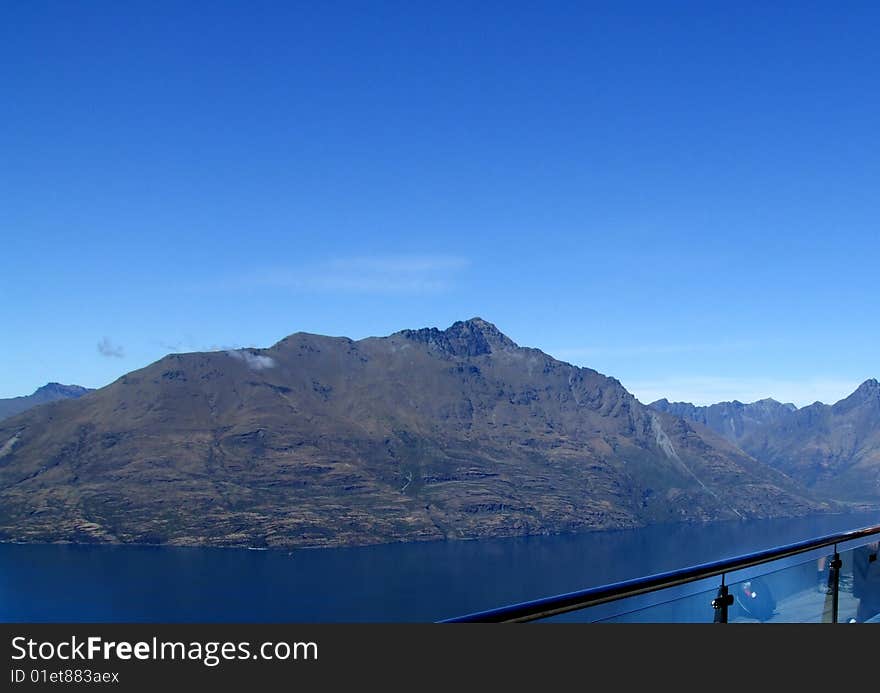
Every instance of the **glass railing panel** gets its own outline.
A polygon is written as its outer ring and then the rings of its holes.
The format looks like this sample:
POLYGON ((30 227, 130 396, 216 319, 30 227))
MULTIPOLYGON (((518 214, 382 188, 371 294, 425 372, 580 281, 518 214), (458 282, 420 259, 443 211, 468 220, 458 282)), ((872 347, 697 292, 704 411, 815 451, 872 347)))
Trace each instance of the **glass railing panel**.
POLYGON ((880 557, 878 557, 879 542, 872 542, 840 553, 841 560, 838 623, 869 622, 880 623, 880 557))
POLYGON ((802 623, 831 623, 833 610, 833 592, 830 579, 830 568, 832 555, 828 554, 793 563, 789 562, 785 567, 773 569, 774 563, 754 569, 755 573, 747 578, 731 582, 729 589, 734 601, 729 609, 728 621, 732 623, 767 622, 802 623))
POLYGON ((711 603, 716 596, 720 579, 713 578, 688 585, 664 589, 649 593, 625 598, 541 620, 537 622, 623 623, 712 623, 715 617, 715 611, 711 603))
MULTIPOLYGON (((780 547, 772 552, 777 555, 796 552, 792 555, 753 564, 764 557, 760 554, 732 556, 716 564, 700 566, 586 590, 579 598, 586 600, 609 599, 604 603, 541 619, 536 622, 713 622, 720 614, 712 605, 722 580, 727 584, 731 601, 727 615, 727 622, 738 623, 753 622, 830 623, 836 619, 839 623, 864 622, 880 622, 880 544, 874 528, 811 540, 813 544, 835 543, 805 550, 799 545, 780 547), (647 589, 646 585, 658 585, 681 582, 685 583, 623 598, 613 598, 612 595, 647 589), (840 570, 833 570, 835 550, 840 561, 840 570), (711 575, 694 580, 687 575, 711 575), (714 574, 719 569, 725 570, 724 575, 714 574)), ((502 615, 519 620, 531 620, 541 613, 570 604, 573 596, 569 594, 517 605, 488 616, 491 621, 502 615)))
POLYGON ((645 607, 624 611, 614 616, 602 619, 601 623, 713 623, 717 613, 711 604, 717 595, 717 589, 712 589, 694 594, 662 602, 645 607))

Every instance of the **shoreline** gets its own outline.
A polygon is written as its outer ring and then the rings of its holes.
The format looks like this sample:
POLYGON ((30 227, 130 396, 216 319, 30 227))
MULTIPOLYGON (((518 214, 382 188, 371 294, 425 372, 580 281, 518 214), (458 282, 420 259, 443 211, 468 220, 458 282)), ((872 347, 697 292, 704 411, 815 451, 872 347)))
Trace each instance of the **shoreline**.
MULTIPOLYGON (((696 527, 702 525, 728 525, 748 523, 791 521, 880 513, 880 505, 872 507, 846 510, 821 512, 811 514, 762 518, 718 519, 699 522, 691 521, 667 522, 641 525, 634 527, 598 528, 572 532, 545 532, 525 534, 494 535, 461 537, 417 538, 354 544, 335 544, 270 546, 160 543, 120 542, 98 541, 94 542, 58 541, 28 541, 0 539, 0 546, 49 546, 122 548, 127 547, 162 549, 209 549, 268 552, 278 554, 292 554, 298 551, 319 551, 325 549, 365 549, 387 546, 412 545, 523 539, 546 537, 571 537, 583 535, 635 532, 649 528, 662 527, 696 527)), ((876 520, 880 524, 880 515, 876 520)))

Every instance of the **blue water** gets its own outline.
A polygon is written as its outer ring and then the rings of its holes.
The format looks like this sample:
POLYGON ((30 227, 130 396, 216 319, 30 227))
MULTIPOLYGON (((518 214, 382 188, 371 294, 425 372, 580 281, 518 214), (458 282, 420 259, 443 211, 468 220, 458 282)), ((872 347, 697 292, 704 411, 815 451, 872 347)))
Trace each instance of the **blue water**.
POLYGON ((19 545, 0 544, 0 622, 342 622, 429 621, 737 555, 803 539, 880 522, 878 513, 805 519, 656 526, 644 529, 571 535, 385 545, 359 548, 297 550, 293 551, 121 546, 19 545))

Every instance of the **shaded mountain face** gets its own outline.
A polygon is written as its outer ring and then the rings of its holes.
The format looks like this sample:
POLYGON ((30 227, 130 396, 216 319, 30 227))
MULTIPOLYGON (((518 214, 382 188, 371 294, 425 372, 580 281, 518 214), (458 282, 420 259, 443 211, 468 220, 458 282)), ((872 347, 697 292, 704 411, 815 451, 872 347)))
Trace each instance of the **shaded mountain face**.
POLYGON ((670 402, 664 398, 651 403, 650 407, 658 411, 663 411, 706 426, 735 444, 740 445, 744 439, 765 426, 778 424, 788 419, 797 409, 793 404, 783 404, 773 399, 769 398, 746 404, 736 401, 719 403, 708 406, 698 406, 685 402, 670 402))
POLYGON ((871 379, 862 384, 852 395, 831 406, 818 402, 801 409, 769 399, 749 404, 727 402, 699 408, 689 403, 671 403, 663 399, 648 405, 657 410, 667 412, 704 425, 728 439, 753 457, 784 472, 810 488, 817 497, 850 502, 876 504, 880 501, 880 385, 876 379, 871 379))
POLYGON ((795 477, 814 490, 818 496, 873 503, 880 501, 880 385, 876 379, 871 379, 862 384, 853 394, 833 405, 828 405, 818 402, 803 408, 766 426, 752 431, 740 441, 740 446, 757 458, 795 477))
POLYGON ((408 540, 515 535, 640 526, 648 522, 801 515, 821 509, 788 476, 762 465, 707 429, 642 405, 615 380, 556 360, 536 349, 521 348, 486 321, 475 319, 439 329, 406 330, 384 338, 350 339, 296 333, 265 349, 170 355, 80 400, 51 403, 0 423, 0 538, 25 541, 93 541, 255 546, 348 545, 408 540))
POLYGON ((58 383, 49 383, 37 389, 32 395, 5 399, 0 399, 0 420, 4 419, 27 410, 35 406, 49 402, 64 399, 76 399, 93 390, 76 385, 65 385, 58 383))

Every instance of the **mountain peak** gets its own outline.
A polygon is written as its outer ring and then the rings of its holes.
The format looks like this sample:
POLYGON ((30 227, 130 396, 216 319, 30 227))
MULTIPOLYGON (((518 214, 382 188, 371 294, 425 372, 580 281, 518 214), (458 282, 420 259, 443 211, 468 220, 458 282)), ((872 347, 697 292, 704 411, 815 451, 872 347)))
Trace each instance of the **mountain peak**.
POLYGON ((466 325, 476 329, 498 332, 500 335, 500 332, 494 324, 478 316, 462 321, 456 321, 451 327, 458 325, 466 325))
POLYGON ((90 391, 89 389, 78 385, 66 385, 56 382, 50 382, 40 387, 34 392, 32 396, 51 395, 58 395, 67 398, 75 398, 90 391))
POLYGON ((31 395, 17 397, 6 399, 0 399, 0 420, 20 413, 38 405, 58 400, 75 399, 93 391, 77 385, 66 385, 55 382, 51 382, 40 387, 31 395))
POLYGON ((404 330, 397 333, 407 339, 424 343, 433 348, 448 354, 459 356, 477 356, 517 348, 516 344, 499 330, 495 325, 479 317, 475 317, 468 320, 455 322, 448 328, 442 331, 436 328, 424 328, 416 330, 404 330))
POLYGON ((458 336, 467 335, 471 335, 478 338, 482 338, 493 345, 506 348, 514 348, 518 346, 508 337, 497 328, 494 324, 479 317, 475 317, 467 320, 456 322, 445 331, 448 334, 458 336))
POLYGON ((876 406, 880 406, 880 384, 877 380, 872 378, 865 381, 850 395, 834 404, 831 408, 833 412, 842 413, 855 409, 867 404, 876 406))
POLYGON ((772 410, 778 410, 797 411, 797 406, 792 403, 783 403, 771 397, 758 400, 746 406, 754 408, 756 405, 762 407, 772 410))
POLYGON ((857 388, 853 394, 861 399, 872 399, 880 397, 880 382, 876 379, 872 378, 865 381, 857 388))

